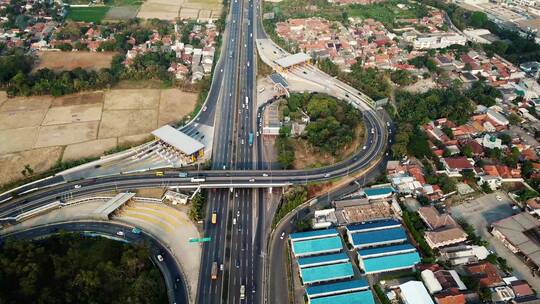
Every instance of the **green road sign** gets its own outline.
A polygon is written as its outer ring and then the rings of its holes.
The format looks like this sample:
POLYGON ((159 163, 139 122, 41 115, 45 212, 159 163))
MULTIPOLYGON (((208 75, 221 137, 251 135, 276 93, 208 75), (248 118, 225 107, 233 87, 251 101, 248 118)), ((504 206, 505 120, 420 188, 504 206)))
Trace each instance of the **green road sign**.
POLYGON ((191 243, 198 243, 207 242, 211 241, 211 237, 207 237, 203 238, 190 238, 189 241, 191 243))

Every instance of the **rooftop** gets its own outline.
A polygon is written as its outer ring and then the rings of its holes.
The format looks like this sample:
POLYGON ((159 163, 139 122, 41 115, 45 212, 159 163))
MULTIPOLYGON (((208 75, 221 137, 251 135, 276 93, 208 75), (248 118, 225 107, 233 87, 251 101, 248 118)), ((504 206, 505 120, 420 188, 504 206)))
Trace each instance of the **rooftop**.
POLYGON ((347 254, 343 252, 340 253, 323 255, 301 258, 300 257, 297 261, 300 267, 300 268, 309 267, 315 265, 332 264, 349 261, 349 258, 347 254))
POLYGON ((333 280, 352 277, 354 274, 351 262, 346 262, 348 263, 344 263, 329 265, 315 267, 305 268, 300 269, 300 275, 302 279, 304 284, 308 284, 333 280))
POLYGON ((360 232, 364 232, 376 230, 386 229, 399 227, 402 225, 397 220, 391 219, 383 219, 385 220, 380 220, 358 223, 360 224, 355 224, 347 225, 346 227, 349 232, 353 233, 360 232))
POLYGON ((328 284, 307 287, 306 290, 307 295, 309 298, 322 296, 331 294, 335 294, 347 292, 354 291, 364 290, 369 288, 369 284, 366 279, 362 279, 346 281, 328 284))
POLYGON ((434 303, 426 289, 423 283, 419 281, 409 281, 399 286, 401 291, 401 296, 405 301, 406 303, 423 304, 434 304, 434 303))
MULTIPOLYGON (((375 273, 409 268, 415 265, 420 262, 420 255, 416 251, 412 252, 393 255, 362 259, 363 268, 366 273, 375 273)), ((415 301, 410 303, 416 303, 415 301)))
POLYGON ((297 241, 311 239, 324 238, 330 236, 335 236, 339 234, 335 228, 330 229, 315 230, 311 231, 303 232, 291 233, 289 237, 294 241, 297 241))
POLYGON ((377 188, 370 188, 364 189, 364 192, 368 197, 373 196, 387 196, 392 194, 394 190, 392 187, 381 187, 377 188))
POLYGON ((152 134, 157 137, 164 142, 172 146, 186 155, 191 155, 204 148, 205 146, 200 142, 180 131, 168 125, 165 125, 153 131, 152 134))
POLYGON ((311 59, 312 58, 308 55, 304 53, 303 54, 302 52, 291 55, 275 60, 275 63, 284 68, 286 68, 299 64, 303 63, 311 59))
POLYGON ((373 246, 379 244, 394 242, 406 241, 407 239, 406 233, 402 227, 394 228, 376 231, 365 232, 357 233, 352 234, 352 240, 353 246, 358 246, 362 247, 373 246))
POLYGON ((371 248, 362 249, 358 250, 359 253, 362 258, 366 258, 373 257, 389 255, 394 255, 397 253, 401 253, 413 251, 417 249, 410 244, 400 244, 396 245, 393 245, 381 247, 371 248))
POLYGON ((458 225, 453 218, 448 214, 440 214, 434 206, 427 206, 419 208, 418 212, 420 216, 429 227, 431 229, 436 229, 444 227, 455 227, 458 225))
POLYGON ((284 77, 277 73, 273 73, 270 75, 270 79, 276 84, 280 84, 285 88, 287 88, 289 84, 288 83, 285 79, 284 77))
POLYGON ((359 304, 357 303, 366 304, 375 304, 373 296, 370 290, 361 291, 350 293, 318 298, 312 299, 309 304, 359 304))
POLYGON ((339 236, 325 238, 309 240, 299 241, 293 241, 293 251, 296 256, 308 255, 313 254, 328 252, 334 252, 341 251, 342 247, 341 240, 339 236))
POLYGON ((126 193, 120 193, 115 196, 96 209, 94 212, 95 215, 103 219, 108 220, 110 215, 124 204, 135 196, 135 193, 128 192, 126 193))
POLYGON ((537 220, 530 214, 526 212, 520 213, 493 223, 492 225, 495 230, 503 236, 506 240, 534 262, 536 265, 540 265, 540 226, 537 220))

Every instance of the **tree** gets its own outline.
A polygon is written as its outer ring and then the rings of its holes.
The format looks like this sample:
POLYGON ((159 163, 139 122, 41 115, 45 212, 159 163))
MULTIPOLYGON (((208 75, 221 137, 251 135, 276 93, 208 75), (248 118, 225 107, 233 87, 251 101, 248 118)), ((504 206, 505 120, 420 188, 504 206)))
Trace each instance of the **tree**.
POLYGON ((487 15, 483 12, 476 11, 471 14, 470 23, 473 27, 475 27, 479 28, 484 26, 488 20, 488 19, 487 15))
POLYGON ((514 125, 518 125, 520 124, 522 120, 517 114, 513 113, 510 113, 507 118, 510 124, 514 125))
POLYGON ((471 146, 470 145, 466 145, 462 148, 461 152, 462 150, 463 155, 467 157, 468 158, 472 158, 473 156, 473 151, 471 146))

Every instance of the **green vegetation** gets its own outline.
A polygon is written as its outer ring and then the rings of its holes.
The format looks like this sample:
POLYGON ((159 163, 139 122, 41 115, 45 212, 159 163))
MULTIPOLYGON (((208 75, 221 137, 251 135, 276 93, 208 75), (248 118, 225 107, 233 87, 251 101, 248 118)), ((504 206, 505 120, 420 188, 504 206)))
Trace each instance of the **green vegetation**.
POLYGON ((417 212, 412 212, 402 207, 403 211, 403 221, 407 228, 407 229, 411 234, 413 238, 419 246, 419 248, 423 254, 423 262, 434 262, 435 258, 432 250, 427 243, 424 237, 424 232, 426 228, 423 223, 419 216, 417 212))
POLYGON ((401 86, 405 86, 413 84, 418 81, 418 78, 409 71, 405 70, 395 70, 390 73, 390 79, 396 84, 401 86))
POLYGON ((272 227, 275 228, 278 222, 290 212, 303 203, 307 200, 307 188, 303 186, 294 186, 287 191, 283 196, 281 203, 273 219, 272 227))
POLYGON ((167 294, 163 279, 158 269, 154 267, 149 259, 150 253, 146 246, 135 246, 103 238, 92 239, 73 234, 61 234, 43 240, 34 242, 9 240, 5 243, 0 251, 0 302, 5 303, 161 303, 167 302, 167 294))
POLYGON ((502 93, 498 90, 482 81, 476 81, 472 86, 466 93, 466 96, 473 100, 478 104, 483 105, 487 107, 490 107, 496 104, 496 98, 502 98, 502 93))
POLYGON ((373 290, 374 288, 375 293, 381 304, 391 304, 391 302, 386 295, 379 284, 378 283, 373 285, 373 290))
POLYGON ((107 13, 111 7, 105 6, 93 6, 91 7, 68 7, 68 13, 65 19, 76 21, 89 22, 100 23, 107 13))
POLYGON ((381 22, 390 30, 396 27, 399 27, 399 19, 404 19, 421 18, 428 15, 428 9, 424 6, 418 3, 410 2, 406 2, 406 9, 399 9, 396 5, 404 2, 392 0, 380 3, 376 3, 365 5, 353 4, 348 7, 348 15, 352 17, 359 17, 363 19, 371 18, 381 22))
POLYGON ((275 145, 278 155, 278 162, 283 169, 291 169, 295 159, 295 150, 293 140, 290 136, 290 128, 285 126, 280 128, 279 135, 276 140, 275 145))
POLYGON ((201 220, 204 218, 205 214, 204 208, 205 204, 205 200, 204 195, 200 192, 195 195, 191 201, 191 206, 188 214, 190 218, 191 219, 196 222, 201 220))

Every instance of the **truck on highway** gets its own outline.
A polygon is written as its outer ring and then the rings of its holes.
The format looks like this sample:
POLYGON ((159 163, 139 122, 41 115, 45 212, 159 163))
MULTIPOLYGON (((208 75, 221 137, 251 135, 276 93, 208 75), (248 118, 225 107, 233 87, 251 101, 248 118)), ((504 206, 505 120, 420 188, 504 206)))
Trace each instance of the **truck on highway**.
POLYGON ((211 222, 212 224, 216 224, 217 222, 217 214, 216 210, 213 210, 212 213, 211 218, 211 222))
POLYGON ((164 176, 164 172, 160 171, 156 171, 155 174, 155 176, 164 176))
POLYGON ((188 176, 188 173, 186 172, 181 172, 177 175, 181 178, 184 178, 188 176))
POLYGON ((240 290, 240 300, 244 300, 245 298, 245 285, 241 285, 240 290))
POLYGON ((253 144, 253 133, 251 132, 249 133, 248 142, 251 147, 253 144))
POLYGON ((216 280, 218 275, 218 269, 217 262, 213 262, 212 264, 211 273, 211 278, 212 280, 216 280))
POLYGON ((191 178, 191 182, 193 183, 200 182, 198 183, 202 182, 205 182, 205 178, 191 178))

